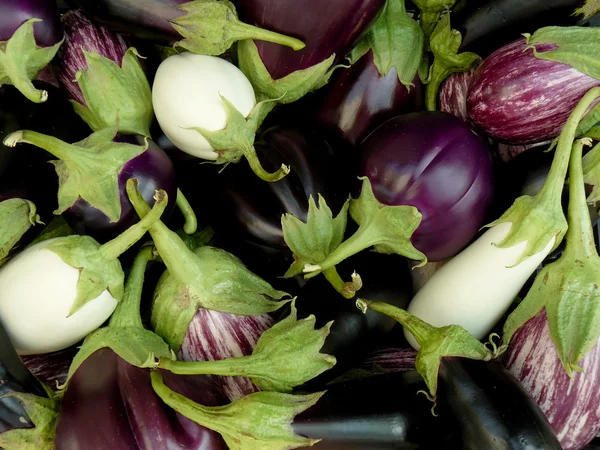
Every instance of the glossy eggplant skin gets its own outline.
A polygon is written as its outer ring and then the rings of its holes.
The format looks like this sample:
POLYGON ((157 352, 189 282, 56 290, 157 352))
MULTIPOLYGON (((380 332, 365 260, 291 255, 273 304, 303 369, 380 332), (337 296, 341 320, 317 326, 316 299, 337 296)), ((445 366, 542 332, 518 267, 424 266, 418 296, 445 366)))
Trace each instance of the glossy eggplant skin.
MULTIPOLYGON (((56 450, 87 450, 91 449, 132 450, 142 449, 165 450, 181 448, 216 450, 225 450, 227 447, 219 434, 198 425, 167 407, 151 388, 149 369, 138 369, 128 364, 107 347, 97 351, 85 360, 73 375, 65 391, 60 410, 55 439, 56 450)), ((227 403, 207 377, 177 376, 164 372, 165 382, 170 388, 194 401, 207 406, 216 406, 227 403)))
MULTIPOLYGON (((119 175, 119 185, 121 204, 121 218, 116 222, 112 222, 104 213, 97 209, 81 198, 70 208, 63 213, 64 218, 77 234, 90 235, 100 242, 105 242, 117 236, 139 221, 139 217, 129 201, 126 191, 127 179, 136 178, 139 182, 140 193, 149 204, 154 204, 155 191, 161 189, 167 191, 169 203, 163 216, 166 221, 175 207, 177 194, 177 186, 175 178, 175 172, 172 162, 163 150, 151 141, 148 140, 148 146, 147 150, 124 165, 119 175)), ((118 136, 116 140, 136 145, 144 145, 146 139, 141 136, 118 136)))
POLYGON ((305 69, 320 63, 335 53, 338 61, 342 60, 353 47, 376 18, 385 4, 385 0, 331 0, 320 2, 317 7, 313 0, 238 0, 236 4, 240 18, 245 22, 300 39, 307 45, 304 49, 297 51, 275 44, 256 40, 259 53, 262 60, 273 79, 280 79, 295 71, 305 69))
POLYGON ((482 225, 493 196, 493 171, 491 155, 485 142, 466 124, 451 114, 440 112, 422 112, 396 116, 383 124, 367 137, 358 149, 361 162, 361 173, 370 179, 374 194, 379 201, 387 205, 413 205, 422 213, 422 221, 412 237, 413 245, 426 255, 430 261, 441 261, 457 254, 476 234, 482 225))
POLYGON ((26 21, 33 18, 42 19, 42 22, 34 24, 34 34, 37 45, 43 47, 49 47, 59 42, 62 38, 63 34, 59 19, 58 9, 55 1, 43 0, 3 0, 0 4, 0 41, 7 41, 20 26, 26 21))
POLYGON ((373 54, 371 50, 353 65, 345 69, 338 69, 327 87, 316 94, 323 97, 316 119, 325 126, 337 131, 352 145, 357 145, 371 132, 382 123, 396 115, 420 110, 422 105, 422 85, 419 77, 416 77, 410 90, 400 82, 395 68, 391 69, 387 76, 382 76, 373 62, 373 54))
MULTIPOLYGON (((339 294, 322 275, 311 280, 299 291, 296 305, 299 317, 306 317, 313 313, 316 318, 316 326, 320 327, 333 320, 333 324, 321 352, 335 356, 337 360, 336 366, 308 383, 311 387, 320 387, 350 369, 357 366, 377 348, 395 326, 396 322, 387 316, 371 311, 364 314, 356 308, 354 301, 346 299, 339 294)), ((351 257, 336 267, 344 280, 350 280, 351 275, 355 270, 363 279, 363 286, 357 293, 357 297, 385 302, 401 308, 406 308, 412 297, 412 282, 408 265, 404 259, 396 255, 386 255, 367 251, 351 257)))
POLYGON ((295 433, 308 437, 322 440, 314 446, 305 448, 325 450, 402 450, 406 449, 449 450, 453 420, 448 418, 436 417, 431 414, 431 403, 424 395, 416 394, 420 390, 425 390, 426 386, 421 376, 415 371, 374 376, 369 378, 338 383, 328 386, 327 391, 317 404, 295 418, 293 425, 295 433))
POLYGON ((458 422, 459 435, 462 442, 460 448, 466 450, 506 450, 561 450, 561 446, 544 414, 532 398, 512 375, 498 362, 477 361, 464 358, 443 358, 439 374, 438 401, 440 416, 454 416, 458 422))
POLYGON ((184 13, 176 8, 180 5, 190 0, 187 0, 70 0, 73 5, 83 10, 96 21, 119 33, 153 41, 160 43, 173 43, 180 40, 181 36, 168 22, 180 16, 184 13))

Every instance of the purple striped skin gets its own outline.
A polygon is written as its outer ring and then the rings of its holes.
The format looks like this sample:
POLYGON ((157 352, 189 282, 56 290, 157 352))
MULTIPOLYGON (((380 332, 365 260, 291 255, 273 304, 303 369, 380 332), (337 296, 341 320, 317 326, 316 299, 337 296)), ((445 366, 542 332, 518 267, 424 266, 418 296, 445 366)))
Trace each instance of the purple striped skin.
POLYGON ((467 97, 469 86, 474 74, 475 68, 467 71, 452 74, 442 85, 440 89, 439 98, 440 111, 449 113, 454 115, 466 123, 468 121, 467 106, 467 97))
POLYGON ((50 387, 54 387, 58 384, 62 385, 66 382, 69 368, 74 357, 79 349, 75 346, 60 351, 46 354, 34 355, 22 355, 21 358, 26 367, 43 383, 50 387))
POLYGON ((317 120, 324 125, 337 131, 352 145, 357 145, 371 132, 382 123, 396 115, 420 110, 422 102, 422 84, 418 76, 413 80, 414 86, 409 90, 399 81, 396 69, 392 68, 387 76, 382 76, 373 62, 373 54, 371 50, 349 68, 338 70, 323 93, 323 99, 317 114, 317 120))
MULTIPOLYGON (((539 59, 534 56, 532 49, 526 50, 526 39, 520 39, 504 46, 486 58, 477 70, 469 88, 467 103, 469 119, 493 138, 513 144, 524 144, 549 140, 559 135, 563 126, 573 109, 589 89, 600 85, 600 80, 592 78, 565 64, 539 59)), ((536 45, 539 52, 553 49, 553 44, 536 45)))
POLYGON ((260 41, 256 41, 260 57, 273 79, 280 79, 298 70, 305 69, 320 63, 334 54, 340 62, 354 46, 377 17, 385 3, 385 0, 330 0, 318 2, 318 7, 314 0, 237 0, 236 5, 240 18, 244 22, 300 39, 307 45, 304 49, 297 51, 281 45, 260 41))
POLYGON ((416 370, 415 363, 417 351, 412 348, 384 348, 376 351, 361 365, 361 369, 366 370, 372 373, 377 374, 404 372, 412 371, 416 370))
POLYGON ((86 104, 81 90, 78 83, 74 81, 78 71, 87 69, 87 64, 82 49, 89 52, 95 52, 121 65, 124 56, 127 50, 127 44, 121 35, 115 33, 103 26, 95 23, 85 16, 81 10, 72 10, 62 16, 61 20, 65 33, 65 41, 59 50, 56 62, 57 79, 70 98, 85 106, 86 104))
MULTIPOLYGON (((247 356, 252 353, 257 341, 264 331, 270 328, 274 322, 271 316, 265 314, 258 316, 242 316, 203 309, 199 309, 189 326, 183 342, 178 354, 178 359, 185 361, 212 361, 235 357, 247 356)), ((250 379, 242 377, 233 377, 211 376, 228 399, 233 401, 260 390, 250 379)))
POLYGON ((0 3, 0 42, 9 40, 17 29, 25 22, 30 19, 35 18, 42 19, 42 22, 34 23, 34 35, 37 45, 41 47, 48 47, 56 44, 62 39, 63 33, 59 18, 58 9, 54 0, 2 0, 0 3))
POLYGON ((598 345, 585 357, 580 366, 584 369, 584 373, 575 373, 571 381, 561 364, 550 337, 547 321, 546 312, 542 311, 528 322, 515 334, 505 355, 504 364, 513 376, 518 379, 539 405, 551 424, 564 450, 580 450, 600 432, 600 390, 598 386, 600 374, 600 349, 598 345))

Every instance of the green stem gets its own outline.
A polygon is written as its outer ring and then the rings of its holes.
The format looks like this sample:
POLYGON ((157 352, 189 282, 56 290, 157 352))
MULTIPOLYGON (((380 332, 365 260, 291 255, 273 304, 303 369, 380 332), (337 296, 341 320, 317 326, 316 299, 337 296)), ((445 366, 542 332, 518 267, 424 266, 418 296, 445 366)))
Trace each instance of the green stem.
POLYGON ((290 172, 290 168, 284 164, 281 165, 280 169, 273 173, 267 172, 262 166, 259 160, 253 145, 242 145, 240 149, 244 155, 248 162, 251 168, 256 175, 263 180, 269 182, 274 182, 278 181, 286 176, 290 172))
POLYGON ((194 234, 197 230, 198 225, 196 216, 193 209, 184 195, 180 189, 178 189, 176 203, 184 217, 185 221, 183 229, 185 233, 189 235, 194 234))
POLYGON ((435 28, 439 20, 441 15, 441 11, 432 11, 430 12, 421 12, 419 17, 422 29, 423 29, 425 37, 425 42, 428 43, 429 39, 435 28))
POLYGON ((584 143, 581 139, 574 143, 571 156, 569 172, 569 189, 568 222, 569 226, 566 237, 566 246, 564 254, 568 255, 574 259, 581 259, 597 255, 589 211, 587 204, 587 199, 583 177, 582 158, 582 151, 584 143))
POLYGON ((289 47, 297 51, 302 49, 306 46, 301 40, 275 32, 254 26, 242 22, 238 22, 231 25, 231 31, 234 36, 237 36, 238 40, 245 39, 259 40, 278 44, 289 47))
POLYGON ((364 312, 368 309, 385 315, 394 319, 410 332, 420 346, 422 346, 431 339, 432 335, 436 328, 404 310, 396 307, 387 303, 376 301, 371 301, 364 299, 357 299, 357 307, 364 312))
POLYGON ((432 75, 430 82, 427 84, 425 97, 426 109, 429 111, 437 111, 437 101, 438 93, 442 83, 449 75, 443 73, 439 77, 435 72, 435 66, 432 75))
POLYGON ((77 153, 77 148, 54 137, 46 135, 30 130, 20 130, 11 134, 4 139, 4 144, 8 147, 15 147, 17 144, 22 143, 30 144, 43 149, 47 151, 54 156, 61 160, 71 160, 73 155, 77 153))
POLYGON ((252 356, 245 356, 243 357, 228 358, 221 360, 192 362, 176 361, 166 358, 159 358, 158 368, 169 371, 175 374, 182 375, 208 375, 231 376, 250 376, 244 369, 246 367, 251 367, 251 362, 252 356))
POLYGON ((145 272, 148 262, 153 259, 153 248, 148 246, 141 249, 135 259, 130 274, 127 280, 123 297, 117 306, 109 322, 109 326, 114 327, 127 327, 144 328, 141 317, 140 308, 145 272))
POLYGON ((323 275, 336 290, 342 296, 347 299, 351 299, 355 296, 355 292, 348 289, 349 283, 345 283, 337 271, 336 266, 323 270, 323 275))
POLYGON ((152 210, 149 210, 147 215, 141 219, 138 223, 132 226, 116 238, 106 243, 100 247, 100 251, 103 257, 109 260, 113 260, 117 258, 143 237, 145 233, 149 231, 156 223, 160 222, 160 218, 168 202, 168 197, 165 191, 159 190, 155 196, 156 201, 152 210))

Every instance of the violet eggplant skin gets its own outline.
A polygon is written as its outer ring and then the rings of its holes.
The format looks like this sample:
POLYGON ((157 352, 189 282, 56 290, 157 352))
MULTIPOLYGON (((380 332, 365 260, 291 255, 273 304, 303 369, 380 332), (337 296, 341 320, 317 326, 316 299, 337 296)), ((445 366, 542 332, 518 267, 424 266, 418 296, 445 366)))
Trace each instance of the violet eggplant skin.
MULTIPOLYGON (((177 190, 174 167, 171 161, 164 151, 149 139, 147 151, 132 159, 123 166, 118 178, 121 206, 121 216, 117 222, 111 222, 108 216, 81 198, 76 201, 74 205, 64 212, 63 216, 67 222, 77 234, 88 235, 102 243, 114 238, 139 221, 139 217, 128 199, 126 188, 127 179, 136 178, 139 182, 140 193, 149 204, 153 205, 156 190, 163 190, 168 193, 169 202, 163 214, 165 220, 170 216, 176 204, 177 190)), ((145 138, 137 135, 117 135, 116 141, 137 145, 145 145, 145 138)))
MULTIPOLYGON (((333 320, 333 325, 320 352, 336 356, 337 365, 305 385, 311 388, 321 388, 327 383, 348 370, 361 364, 386 338, 397 324, 394 320, 384 315, 369 310, 364 314, 356 308, 355 302, 342 297, 322 275, 311 280, 299 291, 296 303, 299 318, 314 314, 316 318, 316 326, 321 327, 333 320)), ((412 282, 408 265, 406 260, 396 255, 385 255, 367 251, 354 256, 336 266, 343 280, 348 280, 355 270, 362 278, 363 286, 357 293, 357 297, 385 302, 404 309, 412 298, 412 282)))
POLYGON ((440 89, 439 98, 440 111, 449 113, 454 115, 464 122, 468 122, 467 102, 467 98, 469 86, 474 74, 475 69, 471 69, 467 71, 455 73, 451 75, 445 81, 440 89))
POLYGON ((143 39, 165 44, 173 44, 182 38, 169 22, 184 14, 176 7, 190 0, 70 0, 72 6, 83 9, 95 21, 117 32, 143 39))
POLYGON ((416 207, 422 215, 422 221, 412 237, 412 244, 427 256, 430 261, 440 261, 455 255, 472 240, 482 225, 493 196, 493 169, 491 155, 485 142, 466 124, 451 114, 440 112, 421 112, 396 116, 383 124, 367 137, 358 149, 361 162, 361 173, 370 179, 375 197, 382 203, 388 205, 407 205, 416 207))
POLYGON ((600 374, 600 348, 597 344, 580 363, 584 373, 575 373, 571 379, 563 368, 551 339, 545 311, 542 311, 526 323, 513 337, 504 358, 505 366, 533 397, 545 414, 557 435, 564 450, 577 450, 582 448, 600 432, 600 391, 596 388, 600 374))
MULTIPOLYGON (((203 427, 175 412, 163 403, 151 386, 149 370, 131 366, 106 347, 89 356, 72 376, 64 393, 58 418, 55 442, 56 450, 87 450, 91 449, 132 450, 168 450, 176 448, 191 449, 226 450, 227 446, 218 433, 203 427)), ((166 383, 170 388, 194 401, 207 406, 222 406, 226 401, 208 377, 198 376, 178 376, 162 371, 166 383)))
MULTIPOLYGON (((468 115, 471 122, 493 138, 512 144, 523 144, 546 141, 557 137, 573 109, 589 89, 600 85, 600 80, 592 78, 565 64, 536 58, 532 49, 527 49, 526 39, 519 39, 501 47, 484 60, 477 70, 470 84, 467 100, 468 115)), ((553 44, 535 45, 539 53, 553 49, 553 44)))
POLYGON ((50 47, 60 42, 63 37, 63 33, 59 19, 58 9, 55 1, 43 0, 3 0, 0 4, 0 42, 9 40, 17 29, 26 21, 33 18, 42 19, 42 22, 34 23, 34 35, 37 45, 41 47, 50 47))
POLYGON ((280 79, 296 71, 309 68, 329 58, 332 54, 336 54, 337 60, 341 61, 360 39, 379 14, 385 4, 385 0, 331 0, 319 3, 317 7, 313 0, 237 0, 236 5, 240 18, 244 22, 300 39, 307 45, 304 49, 297 51, 276 44, 260 41, 255 41, 262 61, 273 79, 280 79))
POLYGON ((21 356, 24 364, 41 382, 48 386, 64 385, 67 379, 69 367, 78 351, 78 347, 75 346, 56 352, 46 354, 32 355, 25 355, 21 356))
POLYGON ((335 450, 400 450, 407 449, 450 450, 453 420, 431 415, 431 402, 423 395, 417 394, 418 391, 427 389, 422 377, 415 371, 408 372, 374 376, 369 378, 349 381, 330 385, 318 403, 295 418, 293 425, 295 433, 322 441, 306 449, 335 450))
POLYGON ((321 124, 338 132, 352 145, 360 144, 364 138, 378 126, 395 115, 422 110, 422 85, 419 77, 416 77, 410 90, 399 81, 396 69, 392 68, 386 76, 382 76, 374 63, 372 49, 349 68, 338 70, 327 87, 316 94, 322 97, 322 102, 318 109, 317 119, 321 124))

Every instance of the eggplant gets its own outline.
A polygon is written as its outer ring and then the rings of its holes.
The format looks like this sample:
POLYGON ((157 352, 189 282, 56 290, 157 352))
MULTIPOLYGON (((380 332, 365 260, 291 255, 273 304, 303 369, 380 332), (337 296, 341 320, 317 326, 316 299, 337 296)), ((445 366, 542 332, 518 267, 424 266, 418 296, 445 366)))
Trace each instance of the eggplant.
POLYGON ((360 367, 362 369, 374 374, 378 374, 415 371, 416 356, 417 352, 412 348, 383 348, 377 350, 366 359, 360 367))
POLYGON ((68 370, 77 351, 77 347, 70 347, 66 349, 58 352, 36 355, 23 355, 22 358, 24 364, 32 373, 37 378, 46 385, 51 386, 64 385, 67 379, 68 374, 68 370))
POLYGON ((245 22, 299 38, 307 45, 304 49, 296 51, 277 45, 261 41, 256 43, 262 61, 273 79, 280 79, 294 72, 317 65, 334 54, 340 62, 360 39, 362 35, 376 18, 385 4, 385 0, 332 0, 320 3, 317 8, 311 0, 237 0, 238 13, 245 22))
POLYGON ((524 325, 514 336, 504 357, 503 363, 510 372, 533 397, 545 414, 557 435, 564 450, 574 450, 581 449, 595 437, 600 430, 600 392, 595 387, 597 378, 600 374, 600 349, 598 345, 580 362, 584 373, 576 373, 570 378, 561 363, 550 335, 546 313, 542 311, 524 325))
POLYGON ((350 68, 340 69, 330 82, 330 86, 315 94, 322 98, 317 114, 317 119, 321 124, 334 130, 339 133, 352 145, 358 145, 372 131, 382 123, 396 115, 420 110, 422 105, 422 86, 419 76, 413 81, 414 85, 409 89, 400 82, 395 67, 386 76, 382 76, 374 63, 372 49, 354 64, 350 68))
POLYGON ((41 19, 42 21, 34 24, 34 33, 36 44, 41 47, 49 47, 54 45, 61 41, 63 37, 63 32, 60 24, 58 10, 55 1, 39 0, 5 0, 0 3, 0 41, 5 41, 9 40, 17 29, 26 21, 30 19, 41 19))
POLYGON ((432 261, 439 261, 455 255, 474 237, 482 224, 493 196, 493 173, 491 156, 485 142, 471 130, 469 126, 450 114, 439 112, 424 112, 397 116, 384 123, 366 138, 358 149, 361 162, 361 173, 369 178, 375 196, 379 202, 388 205, 404 205, 415 206, 422 215, 422 219, 411 240, 414 246, 432 261))
POLYGON ((439 96, 440 100, 440 111, 449 113, 454 115, 466 123, 468 121, 467 104, 467 98, 469 86, 474 74, 474 68, 467 71, 455 73, 450 76, 443 84, 440 90, 439 96))
MULTIPOLYGON (((567 65, 537 58, 531 49, 527 49, 526 39, 519 39, 501 47, 484 60, 477 70, 470 84, 467 100, 468 115, 471 122, 493 138, 512 144, 523 144, 546 141, 554 138, 559 135, 572 110, 590 89, 600 85, 600 81, 585 74, 567 65)), ((553 44, 540 44, 536 46, 538 53, 553 49, 553 44)))

